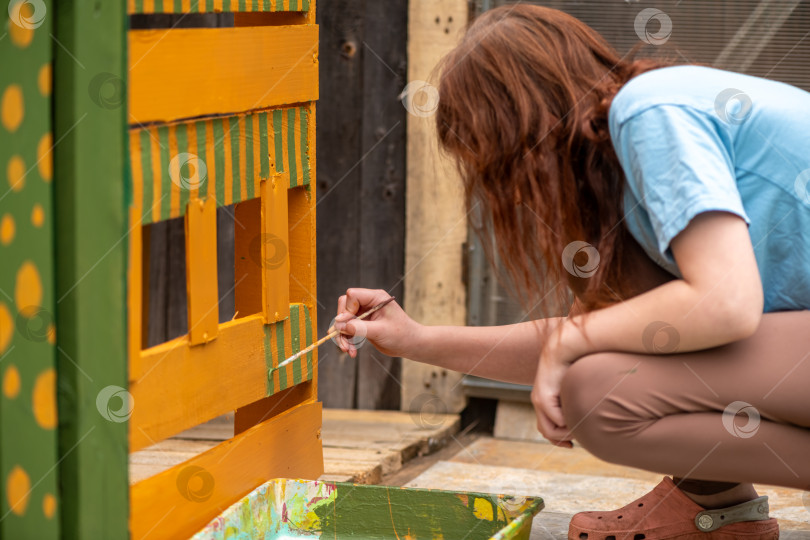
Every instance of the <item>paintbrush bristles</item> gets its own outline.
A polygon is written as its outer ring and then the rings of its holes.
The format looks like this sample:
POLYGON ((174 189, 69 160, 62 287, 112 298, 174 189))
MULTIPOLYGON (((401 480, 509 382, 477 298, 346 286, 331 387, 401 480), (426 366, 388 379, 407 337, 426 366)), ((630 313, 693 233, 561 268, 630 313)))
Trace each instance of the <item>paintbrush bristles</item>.
MULTIPOLYGON (((327 335, 278 364, 275 369, 279 369, 294 361, 303 355, 313 350, 325 342, 337 336, 340 332, 332 327, 327 335)), ((359 316, 355 317, 356 320, 362 320, 384 307, 389 303, 396 299, 392 296, 359 316)))

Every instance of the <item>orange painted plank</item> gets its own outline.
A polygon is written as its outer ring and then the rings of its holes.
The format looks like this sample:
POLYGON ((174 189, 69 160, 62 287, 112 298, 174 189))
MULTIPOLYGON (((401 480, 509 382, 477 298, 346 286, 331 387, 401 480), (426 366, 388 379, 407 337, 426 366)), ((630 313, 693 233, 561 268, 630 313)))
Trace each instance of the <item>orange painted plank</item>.
POLYGON ((216 338, 218 326, 218 317, 217 254, 216 201, 211 198, 206 201, 198 199, 189 202, 185 216, 186 238, 186 267, 188 310, 189 340, 191 345, 206 343, 216 338))
POLYGON ((129 208, 129 224, 130 228, 128 248, 129 252, 127 277, 128 283, 127 292, 128 358, 128 367, 130 373, 139 369, 142 338, 142 330, 143 314, 142 310, 143 286, 142 274, 143 266, 142 232, 143 228, 141 224, 141 210, 136 205, 129 208))
POLYGON ((294 408, 251 428, 206 452, 170 469, 132 486, 130 491, 131 507, 130 525, 131 539, 136 540, 147 538, 151 540, 188 538, 233 503, 269 479, 280 477, 291 478, 316 479, 323 473, 322 447, 320 437, 322 408, 320 403, 310 402, 294 408))
POLYGON ((262 203, 262 223, 261 258, 264 274, 262 286, 264 314, 268 323, 282 320, 289 317, 290 288, 289 283, 290 265, 288 219, 288 196, 289 174, 275 174, 271 179, 263 181, 260 186, 262 203))
POLYGON ((257 315, 227 322, 220 326, 217 339, 203 346, 189 347, 188 337, 182 337, 143 351, 140 364, 141 373, 135 374, 129 388, 137 405, 129 421, 131 453, 210 419, 265 397, 267 393, 267 371, 265 358, 263 316, 257 315))
POLYGON ((318 25, 309 25, 220 28, 137 30, 129 31, 129 108, 132 122, 164 121, 213 114, 234 113, 318 99, 318 25))

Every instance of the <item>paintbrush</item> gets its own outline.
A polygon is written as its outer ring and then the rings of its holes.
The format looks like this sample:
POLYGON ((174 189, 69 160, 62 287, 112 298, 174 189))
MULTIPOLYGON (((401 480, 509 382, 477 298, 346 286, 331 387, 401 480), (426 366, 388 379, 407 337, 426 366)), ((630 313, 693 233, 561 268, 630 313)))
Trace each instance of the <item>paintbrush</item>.
MULTIPOLYGON (((282 368, 283 367, 305 354, 315 349, 324 343, 340 334, 339 330, 334 330, 322 338, 300 351, 294 354, 279 364, 276 369, 282 368)), ((350 320, 363 320, 375 312, 381 309, 391 302, 395 300, 393 296, 375 306, 361 315, 350 320)))

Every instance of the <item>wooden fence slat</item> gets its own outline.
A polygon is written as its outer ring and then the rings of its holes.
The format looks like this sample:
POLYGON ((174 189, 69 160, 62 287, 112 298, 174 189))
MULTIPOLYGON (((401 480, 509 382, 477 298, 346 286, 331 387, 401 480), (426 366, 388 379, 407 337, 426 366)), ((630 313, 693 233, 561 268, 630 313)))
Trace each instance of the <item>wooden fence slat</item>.
POLYGON ((266 322, 276 322, 289 317, 289 303, 290 293, 289 280, 290 268, 288 218, 288 194, 289 174, 279 174, 261 183, 262 210, 261 215, 262 228, 260 264, 264 275, 262 283, 263 310, 266 322))
MULTIPOLYGON (((322 4, 318 14, 323 36, 320 54, 322 91, 318 107, 322 117, 317 136, 319 145, 317 190, 321 201, 318 211, 318 235, 319 335, 326 333, 335 314, 337 298, 349 287, 382 288, 401 299, 405 244, 405 130, 407 114, 398 97, 406 85, 408 4, 407 0, 389 0, 364 4, 349 0, 334 0, 322 4)), ((399 408, 399 360, 383 356, 370 345, 362 347, 356 360, 343 353, 333 343, 327 343, 318 351, 322 358, 319 396, 327 407, 399 408)), ((433 14, 435 7, 429 5, 428 11, 433 14)))
POLYGON ((309 25, 151 30, 133 30, 129 32, 129 62, 130 72, 129 121, 133 124, 189 118, 206 115, 237 113, 318 99, 318 26, 309 25), (255 69, 257 65, 272 69, 255 69))
MULTIPOLYGON (((363 117, 363 73, 364 5, 352 0, 334 0, 320 4, 318 20, 323 30, 323 45, 320 52, 322 96, 318 104, 321 121, 318 127, 318 196, 321 201, 317 217, 318 251, 318 289, 320 300, 318 327, 318 335, 325 335, 336 312, 336 300, 351 286, 364 286, 357 281, 360 271, 358 252, 360 219, 365 205, 360 202, 363 154, 370 149, 362 147, 362 123, 357 120, 363 117)), ((356 360, 343 353, 332 342, 327 342, 318 350, 321 359, 319 397, 326 407, 355 408, 356 360)))
POLYGON ((52 85, 52 52, 51 43, 53 2, 26 3, 21 0, 12 0, 4 4, 0 20, 5 39, 0 40, 0 101, 2 105, 0 127, 0 170, 4 172, 0 200, 0 328, 0 538, 39 538, 53 540, 59 538, 61 505, 58 474, 57 435, 55 318, 56 299, 53 283, 55 271, 54 250, 53 166, 52 85), (35 28, 29 21, 41 21, 35 28))
POLYGON ((188 204, 186 216, 186 276, 187 283, 189 342, 191 346, 206 343, 216 338, 219 325, 217 267, 217 225, 216 203, 212 198, 207 201, 195 200, 188 204))
POLYGON ((127 75, 125 45, 126 7, 124 2, 100 2, 93 0, 54 3, 47 16, 56 22, 53 41, 46 31, 43 36, 55 52, 54 87, 55 105, 54 156, 58 178, 55 182, 57 265, 56 279, 58 363, 59 433, 62 539, 103 538, 112 540, 128 538, 127 418, 125 407, 121 416, 110 415, 127 402, 126 268, 128 217, 125 206, 127 132, 125 122, 125 92, 127 75))
MULTIPOLYGON (((466 290, 462 278, 462 246, 467 238, 467 222, 463 201, 462 184, 451 160, 439 153, 434 116, 408 116, 407 172, 405 288, 404 307, 414 319, 427 324, 466 325, 466 290)), ((432 0, 410 0, 409 7, 408 79, 437 83, 430 76, 440 59, 456 45, 468 17, 468 2, 464 0, 447 0, 437 3, 432 0)), ((467 404, 461 383, 462 374, 403 359, 401 405, 403 410, 420 407, 420 395, 426 392, 436 395, 450 413, 460 412, 467 404)))
MULTIPOLYGON (((406 111, 399 100, 394 99, 406 84, 407 48, 407 20, 408 0, 390 0, 366 5, 365 14, 369 21, 387 21, 391 24, 367 24, 363 44, 375 54, 364 54, 363 71, 363 94, 364 98, 362 148, 377 147, 362 163, 362 183, 360 199, 369 211, 362 212, 359 228, 358 258, 361 262, 358 283, 367 288, 381 288, 401 300, 403 294, 406 224, 405 219, 406 111)), ((400 359, 386 356, 371 346, 365 346, 358 350, 356 402, 360 409, 400 409, 400 359)))

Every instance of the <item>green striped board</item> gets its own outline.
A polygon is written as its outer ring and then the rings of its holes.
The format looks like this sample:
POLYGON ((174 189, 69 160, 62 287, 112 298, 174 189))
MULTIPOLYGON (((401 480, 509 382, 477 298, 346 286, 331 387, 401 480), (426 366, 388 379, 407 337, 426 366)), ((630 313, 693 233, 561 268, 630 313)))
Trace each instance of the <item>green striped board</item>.
POLYGON ((285 11, 298 12, 309 12, 311 0, 127 0, 127 6, 129 14, 170 13, 201 13, 224 12, 281 12, 285 11))
POLYGON ((259 197, 259 182, 276 173, 289 173, 290 188, 309 185, 311 177, 308 141, 309 129, 309 113, 307 107, 293 107, 172 124, 130 129, 130 160, 132 175, 132 203, 140 211, 143 224, 183 216, 189 199, 215 197, 219 207, 259 197))
POLYGON ((267 396, 271 395, 313 378, 313 353, 310 352, 279 369, 276 366, 311 343, 313 339, 312 324, 308 308, 305 304, 294 303, 290 305, 290 314, 289 318, 274 324, 266 325, 264 343, 267 372, 267 396))

